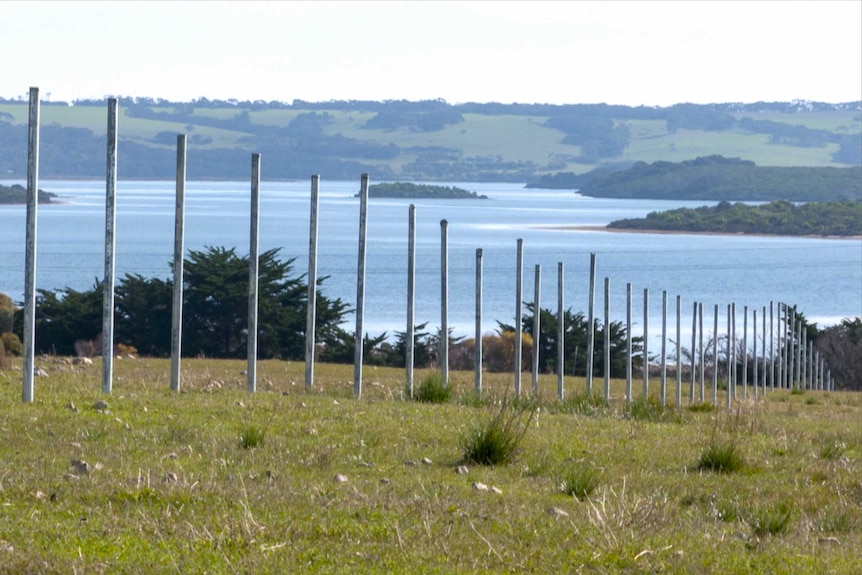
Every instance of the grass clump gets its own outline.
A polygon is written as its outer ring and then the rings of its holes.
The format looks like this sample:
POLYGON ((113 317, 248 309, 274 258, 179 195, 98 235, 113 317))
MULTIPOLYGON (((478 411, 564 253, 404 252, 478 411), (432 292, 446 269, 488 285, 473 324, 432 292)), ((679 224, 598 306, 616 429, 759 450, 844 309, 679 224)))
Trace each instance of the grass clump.
POLYGON ((744 467, 744 461, 736 445, 731 442, 719 442, 713 441, 701 454, 700 458, 696 467, 700 470, 722 473, 731 473, 739 471, 744 467))
POLYGON ((598 415, 607 407, 604 399, 601 395, 583 392, 566 397, 560 404, 558 409, 560 413, 567 413, 591 416, 598 415))
POLYGON ((583 462, 578 462, 568 467, 563 474, 561 485, 561 489, 566 495, 574 497, 582 501, 588 497, 598 486, 601 480, 600 475, 595 469, 583 462))
POLYGON ((463 461, 483 465, 499 465, 506 464, 514 460, 520 448, 521 443, 528 430, 533 413, 525 405, 514 409, 507 402, 503 402, 497 412, 482 425, 463 439, 461 447, 463 461))
POLYGON ((832 438, 824 441, 821 445, 818 454, 821 459, 836 459, 842 456, 846 449, 846 444, 838 438, 832 438))
POLYGON ((660 402, 657 398, 650 396, 651 397, 637 399, 630 404, 627 416, 630 420, 641 421, 657 422, 664 421, 680 421, 680 416, 675 410, 662 406, 660 402))
POLYGON ((772 505, 764 505, 756 507, 752 512, 748 522, 756 536, 760 537, 767 535, 777 535, 785 532, 789 526, 792 510, 792 506, 786 502, 782 502, 772 505))
POLYGON ((703 402, 695 403, 691 405, 687 408, 689 412, 696 413, 711 413, 717 411, 717 406, 709 403, 703 402))
POLYGON ((425 403, 434 403, 439 404, 449 402, 452 392, 451 386, 446 385, 442 378, 442 374, 438 372, 432 372, 423 379, 415 391, 414 400, 425 403))
POLYGON ((246 425, 240 432, 240 444, 243 449, 252 449, 263 445, 265 438, 265 431, 263 428, 253 425, 246 425))

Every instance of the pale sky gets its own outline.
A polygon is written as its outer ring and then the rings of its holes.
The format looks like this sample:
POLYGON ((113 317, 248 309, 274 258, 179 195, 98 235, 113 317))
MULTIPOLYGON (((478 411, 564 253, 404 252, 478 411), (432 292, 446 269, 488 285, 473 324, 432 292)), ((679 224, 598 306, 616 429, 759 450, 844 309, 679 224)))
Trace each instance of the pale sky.
POLYGON ((282 101, 444 99, 449 102, 594 103, 665 106, 681 102, 706 103, 807 100, 837 103, 862 100, 862 0, 826 1, 722 1, 418 2, 0 2, 0 97, 25 99, 30 86, 39 87, 42 99, 65 100, 111 96, 142 96, 185 102, 195 98, 282 101))

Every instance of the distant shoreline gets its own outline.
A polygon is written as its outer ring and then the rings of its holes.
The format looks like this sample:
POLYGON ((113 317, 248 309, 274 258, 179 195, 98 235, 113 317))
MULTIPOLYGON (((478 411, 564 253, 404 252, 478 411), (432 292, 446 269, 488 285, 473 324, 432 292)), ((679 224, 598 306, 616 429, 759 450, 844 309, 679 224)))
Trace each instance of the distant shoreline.
POLYGON ((800 235, 757 233, 731 232, 699 231, 671 230, 631 229, 615 228, 611 228, 603 226, 553 225, 555 226, 533 226, 542 229, 550 229, 568 231, 585 231, 598 232, 621 233, 667 235, 702 235, 743 237, 747 236, 756 237, 770 237, 793 238, 848 240, 862 240, 862 236, 814 235, 800 235))

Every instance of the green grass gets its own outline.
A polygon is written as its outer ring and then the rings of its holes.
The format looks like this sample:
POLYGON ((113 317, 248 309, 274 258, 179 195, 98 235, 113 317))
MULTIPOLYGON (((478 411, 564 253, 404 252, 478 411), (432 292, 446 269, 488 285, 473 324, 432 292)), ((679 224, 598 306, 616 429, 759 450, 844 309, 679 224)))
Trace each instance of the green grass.
POLYGON ((744 469, 744 461, 739 452, 739 448, 733 442, 723 442, 721 443, 712 443, 702 452, 696 467, 701 470, 722 473, 733 473, 744 469))
POLYGON ((576 462, 568 466, 564 472, 561 482, 561 491, 567 495, 572 496, 580 500, 586 499, 599 485, 601 481, 600 475, 594 468, 583 462, 576 462))
POLYGON ((488 417, 473 430, 466 433, 462 440, 462 460, 467 463, 473 463, 492 466, 512 463, 521 449, 521 444, 529 428, 532 412, 530 403, 510 404, 504 400, 488 417))
MULTIPOLYGON (((101 395, 101 365, 77 366, 57 358, 36 358, 49 377, 37 377, 34 403, 21 403, 21 359, 13 359, 15 369, 0 374, 0 573, 271 573, 275 572, 460 573, 651 573, 856 574, 862 572, 862 470, 862 394, 773 391, 764 402, 735 404, 735 412, 675 410, 675 421, 628 418, 623 381, 612 380, 611 404, 584 415, 555 400, 556 377, 540 376, 540 399, 503 400, 511 391, 511 374, 485 374, 481 399, 432 404, 403 400, 404 369, 373 368, 376 385, 365 387, 362 401, 352 399, 352 366, 317 364, 313 391, 305 390, 302 362, 263 361, 258 366, 258 393, 247 393, 243 361, 184 360, 182 394, 169 392, 169 360, 115 360, 113 395, 101 395), (514 461, 504 465, 463 464, 462 439, 500 414, 510 417, 522 408, 523 439, 514 461), (709 439, 735 441, 745 449, 746 466, 738 473, 704 473, 694 468, 709 439), (578 465, 599 475, 600 481, 583 501, 560 492, 565 473, 578 465), (250 430, 265 431, 265 440, 245 449, 239 436, 250 430), (846 446, 840 456, 823 458, 820 450, 834 438, 846 446), (71 461, 87 461, 90 473, 76 473, 71 461), (473 489, 475 482, 496 487, 500 493, 473 489), (98 399, 107 399, 107 411, 91 409, 98 399), (469 467, 467 475, 454 472, 460 464, 469 467)), ((450 372, 454 398, 473 395, 473 372, 450 372)), ((566 387, 573 395, 584 388, 583 378, 567 378, 566 387)), ((432 372, 418 369, 417 380, 432 372)))
POLYGON ((414 391, 414 400, 425 403, 445 403, 451 400, 452 392, 452 387, 444 383, 442 376, 440 372, 434 371, 426 375, 414 391))

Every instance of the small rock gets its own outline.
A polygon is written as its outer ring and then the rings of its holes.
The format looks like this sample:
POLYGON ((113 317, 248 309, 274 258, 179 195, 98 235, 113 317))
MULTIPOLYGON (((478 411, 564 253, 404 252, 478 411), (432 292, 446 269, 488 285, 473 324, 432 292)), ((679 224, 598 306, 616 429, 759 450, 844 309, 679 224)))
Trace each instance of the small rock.
POLYGON ((48 375, 47 371, 39 367, 38 367, 34 369, 34 376, 39 377, 47 377, 48 375))
POLYGON ((371 462, 367 462, 363 461, 364 462, 360 462, 357 464, 361 467, 370 468, 374 466, 375 465, 371 462))
POLYGON ((273 475, 270 469, 265 471, 265 476, 269 479, 273 479, 273 475))
POLYGON ((340 402, 337 400, 333 400, 333 405, 340 405, 340 402))
POLYGON ((500 489, 495 486, 491 486, 490 489, 491 492, 498 495, 503 493, 501 489, 500 489))
POLYGON ((73 402, 70 401, 66 406, 67 408, 73 412, 78 412, 78 409, 73 402))
POLYGON ((412 460, 407 460, 403 462, 405 466, 409 466, 414 467, 412 466, 417 466, 418 464, 416 461, 412 460))
POLYGON ((548 514, 553 516, 557 518, 564 518, 570 516, 567 512, 559 508, 555 507, 551 507, 546 510, 548 514))
POLYGON ((488 486, 480 482, 475 482, 471 485, 473 489, 479 491, 488 491, 488 486))
POLYGON ((381 478, 380 481, 381 484, 387 485, 391 484, 391 479, 387 478, 381 478))
POLYGON ((433 461, 429 458, 425 457, 420 461, 425 465, 433 465, 433 461))
POLYGON ((70 446, 73 447, 81 449, 81 444, 78 442, 70 442, 70 446))
POLYGON ((340 474, 336 474, 333 479, 336 483, 344 483, 348 481, 348 480, 347 476, 340 474))
POLYGON ((63 478, 69 480, 78 480, 79 478, 80 477, 76 475, 71 473, 66 473, 68 474, 64 474, 63 478))
POLYGON ((88 366, 93 365, 93 363, 91 359, 87 357, 76 357, 72 359, 72 363, 78 365, 84 365, 88 366))
POLYGON ((303 402, 300 402, 298 406, 298 407, 302 408, 306 408, 307 406, 307 404, 303 402))
POLYGON ((318 433, 316 429, 312 428, 308 428, 306 431, 306 434, 309 435, 317 435, 318 433))
POLYGON ((0 541, 0 552, 3 552, 12 553, 14 550, 13 546, 9 543, 5 541, 0 541))
POLYGON ((82 460, 73 459, 69 462, 74 471, 78 475, 85 475, 89 473, 91 469, 90 465, 87 462, 82 460))
POLYGON ((457 466, 455 469, 455 473, 459 475, 465 475, 469 473, 469 470, 467 466, 461 465, 462 466, 457 466))
POLYGON ((175 473, 169 472, 164 476, 163 481, 167 483, 173 483, 178 481, 178 477, 175 473))
POLYGON ((108 409, 108 405, 106 401, 102 400, 99 400, 93 404, 93 409, 98 410, 104 410, 108 409))
POLYGON ((834 545, 840 544, 840 540, 838 538, 834 537, 822 537, 818 538, 818 543, 821 544, 836 544, 834 545))
POLYGON ((34 494, 34 496, 35 498, 40 500, 45 498, 46 496, 44 493, 44 492, 37 490, 34 494))
POLYGON ((178 458, 178 454, 176 452, 172 452, 165 455, 164 455, 162 459, 176 459, 178 458))

